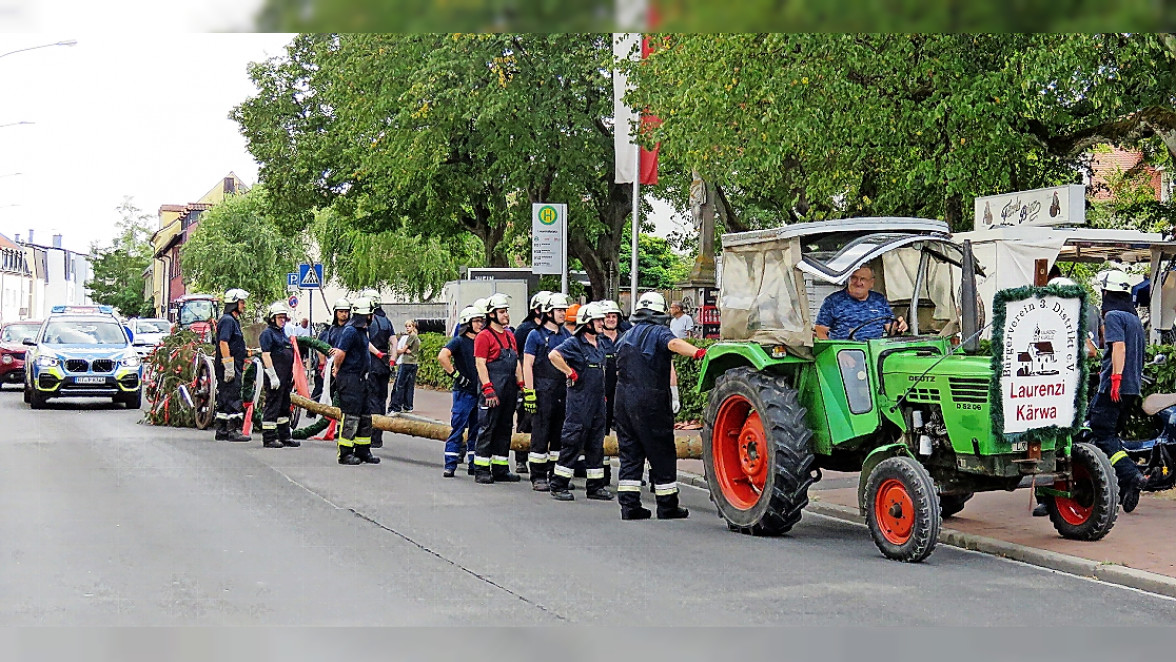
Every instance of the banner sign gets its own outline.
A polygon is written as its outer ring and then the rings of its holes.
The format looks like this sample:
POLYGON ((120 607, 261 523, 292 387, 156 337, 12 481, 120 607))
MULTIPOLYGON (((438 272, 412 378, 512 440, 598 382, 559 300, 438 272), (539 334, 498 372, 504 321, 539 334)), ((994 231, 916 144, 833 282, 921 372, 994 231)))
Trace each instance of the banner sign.
POLYGON ((980 197, 974 201, 974 230, 978 231, 1000 227, 1070 225, 1085 225, 1085 186, 1076 184, 980 197))
POLYGON ((994 301, 993 360, 994 380, 991 393, 995 436, 1011 441, 1023 438, 1076 433, 1083 423, 1086 384, 1084 291, 1076 286, 1019 287, 998 292, 994 301))
POLYGON ((535 203, 532 206, 532 273, 560 275, 565 273, 567 204, 535 203))

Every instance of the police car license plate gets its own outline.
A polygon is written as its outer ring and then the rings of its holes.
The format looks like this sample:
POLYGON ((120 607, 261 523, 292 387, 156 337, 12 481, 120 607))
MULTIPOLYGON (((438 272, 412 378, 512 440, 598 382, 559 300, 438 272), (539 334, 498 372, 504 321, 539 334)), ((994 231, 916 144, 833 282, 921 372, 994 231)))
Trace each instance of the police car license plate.
POLYGON ((76 383, 81 384, 105 384, 105 377, 77 377, 75 379, 76 383))

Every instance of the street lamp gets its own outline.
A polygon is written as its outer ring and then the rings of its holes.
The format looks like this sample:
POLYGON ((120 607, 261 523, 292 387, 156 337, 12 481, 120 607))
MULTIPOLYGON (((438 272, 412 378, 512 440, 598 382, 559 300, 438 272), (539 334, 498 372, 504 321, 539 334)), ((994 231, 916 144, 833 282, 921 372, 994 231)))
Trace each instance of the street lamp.
POLYGON ((19 49, 0 54, 0 58, 17 53, 22 52, 44 48, 59 46, 73 46, 77 44, 77 40, 70 39, 47 44, 45 44, 19 49))

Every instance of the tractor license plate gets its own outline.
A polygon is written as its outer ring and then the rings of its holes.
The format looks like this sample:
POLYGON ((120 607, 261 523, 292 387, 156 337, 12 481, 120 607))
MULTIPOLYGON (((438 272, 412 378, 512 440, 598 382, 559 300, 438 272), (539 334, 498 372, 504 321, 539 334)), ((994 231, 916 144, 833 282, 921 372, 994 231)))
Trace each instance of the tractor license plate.
POLYGON ((77 377, 75 380, 76 383, 81 384, 105 384, 105 377, 77 377))
POLYGON ((1018 441, 1016 442, 1012 442, 1012 452, 1028 452, 1028 441, 1018 441))

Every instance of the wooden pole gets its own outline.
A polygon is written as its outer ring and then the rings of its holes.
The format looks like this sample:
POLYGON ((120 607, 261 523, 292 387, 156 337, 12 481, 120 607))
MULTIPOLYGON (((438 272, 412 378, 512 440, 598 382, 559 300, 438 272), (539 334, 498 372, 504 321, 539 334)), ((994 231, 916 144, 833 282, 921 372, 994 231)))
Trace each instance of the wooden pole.
MULTIPOLYGON (((384 431, 444 441, 448 438, 451 428, 446 424, 426 418, 403 413, 395 416, 373 415, 373 427, 384 431)), ((675 437, 678 459, 702 459, 702 444, 700 436, 675 437)), ((292 393, 291 401, 294 405, 338 421, 342 417, 339 408, 322 404, 292 393)), ((522 451, 530 451, 530 434, 516 433, 512 435, 511 450, 522 451)), ((618 454, 616 436, 609 435, 604 438, 604 455, 613 457, 618 454)))

